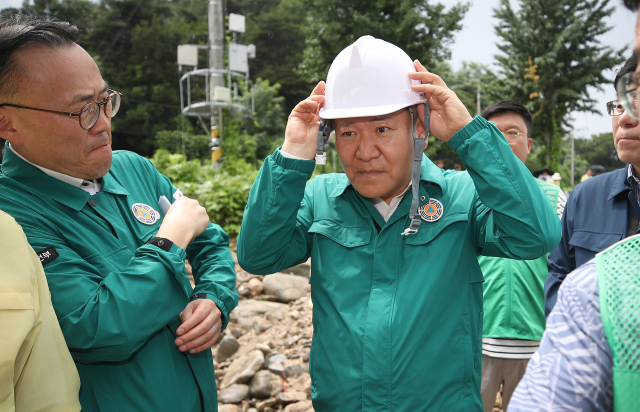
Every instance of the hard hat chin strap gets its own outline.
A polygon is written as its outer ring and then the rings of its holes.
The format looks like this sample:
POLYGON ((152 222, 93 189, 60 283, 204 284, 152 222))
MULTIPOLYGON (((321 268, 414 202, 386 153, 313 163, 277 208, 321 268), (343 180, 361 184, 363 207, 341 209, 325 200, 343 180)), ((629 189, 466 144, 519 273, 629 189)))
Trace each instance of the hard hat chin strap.
POLYGON ((331 131, 330 120, 326 119, 321 119, 319 126, 319 129, 317 137, 317 150, 315 158, 316 165, 325 165, 327 157, 326 155, 325 146, 328 139, 331 131))
POLYGON ((410 226, 403 231, 401 235, 408 235, 417 233, 421 223, 420 217, 417 211, 418 207, 419 189, 421 166, 421 162, 424 149, 424 144, 425 140, 428 136, 430 123, 430 110, 428 104, 424 102, 425 106, 424 126, 425 130, 425 138, 418 138, 416 127, 417 122, 414 123, 414 112, 413 107, 408 107, 411 120, 411 136, 414 141, 413 163, 412 170, 412 201, 409 216, 411 220, 410 226))

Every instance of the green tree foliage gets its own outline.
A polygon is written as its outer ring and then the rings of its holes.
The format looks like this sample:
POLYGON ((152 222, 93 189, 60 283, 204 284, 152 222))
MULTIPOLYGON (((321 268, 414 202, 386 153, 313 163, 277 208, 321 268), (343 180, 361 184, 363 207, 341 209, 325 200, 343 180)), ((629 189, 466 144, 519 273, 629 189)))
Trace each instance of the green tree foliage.
POLYGON ((255 110, 252 114, 251 110, 241 111, 233 109, 225 110, 225 129, 222 144, 224 155, 222 160, 226 167, 240 159, 250 164, 257 165, 283 142, 286 123, 286 116, 283 105, 284 97, 278 96, 279 84, 271 85, 269 81, 258 79, 254 85, 252 92, 244 93, 239 102, 247 107, 254 106, 255 110))
POLYGON ((436 62, 433 67, 427 67, 427 69, 439 75, 445 82, 449 88, 453 90, 463 103, 471 115, 480 115, 477 111, 477 91, 480 90, 481 102, 481 107, 480 112, 491 104, 504 99, 499 98, 499 89, 500 87, 498 75, 488 66, 484 64, 472 62, 463 62, 459 71, 453 71, 447 62, 436 62))
POLYGON ((286 113, 290 112, 296 104, 306 98, 314 87, 307 79, 294 72, 302 60, 302 55, 305 45, 305 37, 301 32, 305 21, 306 11, 300 0, 227 0, 227 12, 241 14, 246 16, 246 32, 237 39, 239 43, 256 45, 256 58, 249 60, 251 77, 255 79, 260 78, 269 80, 271 84, 280 84, 280 95, 284 97, 284 109, 286 113))
POLYGON ((574 112, 598 112, 595 107, 595 100, 589 97, 588 86, 602 90, 602 84, 611 82, 602 75, 603 70, 611 68, 623 61, 622 57, 623 49, 616 51, 599 43, 599 37, 610 29, 603 20, 614 12, 614 6, 606 0, 520 0, 520 10, 516 13, 511 7, 508 0, 501 0, 501 4, 494 12, 499 21, 495 31, 504 41, 498 46, 502 53, 496 56, 504 77, 502 84, 501 97, 514 99, 526 103, 535 116, 533 138, 544 145, 546 165, 557 168, 561 159, 561 139, 569 128, 570 114, 574 112))
POLYGON ((114 148, 132 150, 149 156, 156 147, 155 135, 158 131, 175 129, 175 118, 180 112, 178 85, 179 73, 177 63, 177 44, 205 44, 207 37, 206 2, 199 0, 101 0, 99 4, 86 0, 36 0, 33 4, 25 3, 19 13, 43 16, 48 2, 51 17, 70 22, 81 28, 82 36, 79 42, 92 56, 100 68, 103 78, 115 89, 123 93, 123 102, 119 113, 112 122, 114 148))
POLYGON ((158 149, 151 160, 162 174, 168 177, 186 196, 197 199, 206 210, 212 222, 220 225, 231 236, 236 236, 239 232, 245 205, 248 200, 249 192, 257 174, 257 169, 243 161, 234 162, 233 169, 219 168, 198 159, 187 160, 182 154, 171 153, 163 149, 158 149))
MULTIPOLYGON (((607 171, 612 171, 624 167, 626 164, 619 159, 613 141, 613 133, 602 133, 597 135, 593 135, 590 139, 574 139, 574 149, 576 154, 586 161, 587 167, 593 165, 599 165, 604 166, 607 171)), ((585 170, 579 170, 580 175, 584 174, 585 170)))
POLYGON ((455 33, 462 28, 460 22, 468 8, 468 4, 460 3, 445 12, 445 6, 425 0, 302 0, 308 12, 304 27, 306 45, 298 72, 305 78, 313 82, 325 79, 331 62, 340 51, 363 35, 370 35, 391 42, 406 51, 409 56, 420 61, 428 67, 439 61, 447 59, 450 54, 448 45, 452 44, 455 33))

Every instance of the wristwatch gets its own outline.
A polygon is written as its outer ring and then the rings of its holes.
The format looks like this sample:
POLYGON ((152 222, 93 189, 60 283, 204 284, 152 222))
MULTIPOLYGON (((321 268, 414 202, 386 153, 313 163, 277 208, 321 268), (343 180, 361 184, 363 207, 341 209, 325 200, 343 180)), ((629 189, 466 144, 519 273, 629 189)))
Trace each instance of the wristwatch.
POLYGON ((174 243, 168 239, 160 237, 155 237, 146 242, 147 244, 151 244, 163 250, 168 251, 169 251, 171 247, 174 243))
POLYGON ((205 293, 196 293, 198 294, 194 294, 191 298, 190 301, 198 300, 199 299, 203 299, 207 297, 207 294, 205 293))

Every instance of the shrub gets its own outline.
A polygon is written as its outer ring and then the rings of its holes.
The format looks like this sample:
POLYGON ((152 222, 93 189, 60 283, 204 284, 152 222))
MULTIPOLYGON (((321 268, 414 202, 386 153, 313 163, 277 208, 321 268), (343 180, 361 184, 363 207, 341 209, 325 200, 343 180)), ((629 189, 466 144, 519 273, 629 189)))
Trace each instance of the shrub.
POLYGON ((182 191, 186 196, 197 199, 206 210, 212 222, 218 224, 232 237, 236 236, 239 232, 245 207, 248 200, 249 192, 258 171, 255 167, 242 160, 238 160, 230 164, 228 168, 221 168, 208 164, 204 164, 197 159, 187 161, 182 154, 173 154, 163 149, 158 149, 151 160, 159 172, 168 177, 176 187, 182 191))

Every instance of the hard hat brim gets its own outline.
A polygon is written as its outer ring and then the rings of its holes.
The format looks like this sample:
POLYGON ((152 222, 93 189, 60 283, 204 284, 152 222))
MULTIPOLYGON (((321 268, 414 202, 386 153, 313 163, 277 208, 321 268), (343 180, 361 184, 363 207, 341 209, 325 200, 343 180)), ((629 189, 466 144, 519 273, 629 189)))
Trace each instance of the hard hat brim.
POLYGON ((324 108, 319 111, 319 116, 324 119, 336 119, 351 118, 377 116, 390 114, 407 107, 426 102, 426 98, 425 99, 417 100, 408 104, 397 104, 391 105, 370 107, 346 109, 331 109, 325 110, 324 108))

